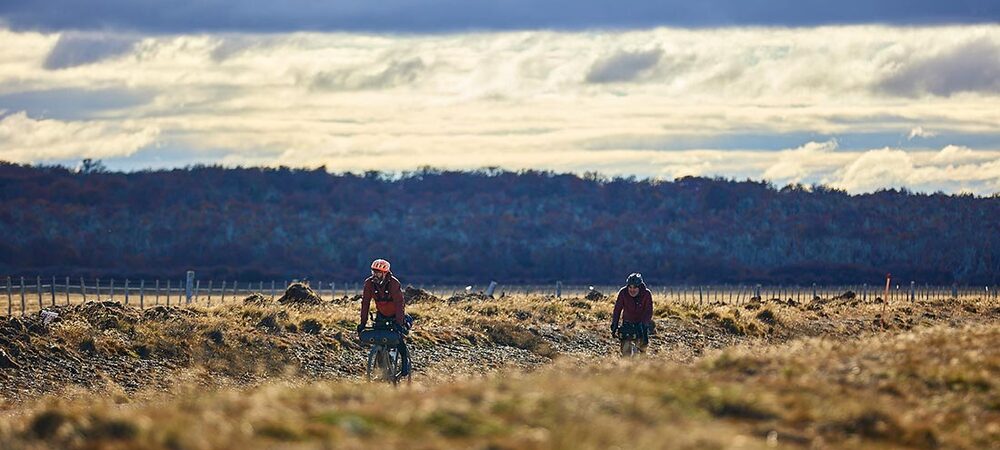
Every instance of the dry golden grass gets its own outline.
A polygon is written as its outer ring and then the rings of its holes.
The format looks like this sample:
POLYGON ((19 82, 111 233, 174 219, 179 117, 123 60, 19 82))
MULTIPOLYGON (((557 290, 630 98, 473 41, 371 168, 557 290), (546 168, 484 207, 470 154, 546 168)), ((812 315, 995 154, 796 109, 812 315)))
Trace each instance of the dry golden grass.
POLYGON ((0 448, 273 448, 277 447, 536 448, 694 448, 765 447, 771 445, 889 448, 914 447, 988 448, 1000 441, 1000 356, 997 351, 999 308, 988 300, 901 303, 883 304, 842 301, 795 302, 767 301, 736 305, 657 302, 654 314, 659 328, 651 356, 633 362, 586 352, 582 357, 562 358, 558 344, 538 330, 553 330, 611 348, 607 330, 613 301, 515 295, 493 300, 422 302, 407 307, 418 321, 411 338, 424 349, 445 343, 470 350, 489 345, 516 347, 555 361, 545 368, 528 373, 513 367, 485 377, 430 371, 420 374, 412 386, 395 389, 349 379, 320 382, 299 376, 290 366, 289 348, 304 338, 352 355, 363 351, 351 341, 358 316, 357 301, 294 308, 273 304, 231 304, 163 312, 168 318, 105 321, 82 317, 66 317, 52 326, 49 334, 32 338, 37 346, 54 342, 70 350, 94 354, 181 361, 169 391, 125 392, 113 384, 90 391, 76 387, 25 405, 10 406, 0 423, 0 448), (689 348, 699 336, 730 347, 699 357, 689 348))
POLYGON ((616 445, 640 448, 763 448, 771 444, 857 448, 988 448, 1000 441, 1000 350, 1000 329, 993 323, 956 328, 937 327, 844 342, 821 339, 798 340, 775 346, 736 347, 712 353, 690 366, 651 359, 596 361, 584 367, 561 363, 533 373, 508 373, 451 383, 425 382, 398 389, 349 381, 300 384, 274 383, 248 389, 185 393, 123 405, 105 397, 45 400, 22 414, 0 419, 0 445, 4 448, 325 448, 608 448, 616 445))

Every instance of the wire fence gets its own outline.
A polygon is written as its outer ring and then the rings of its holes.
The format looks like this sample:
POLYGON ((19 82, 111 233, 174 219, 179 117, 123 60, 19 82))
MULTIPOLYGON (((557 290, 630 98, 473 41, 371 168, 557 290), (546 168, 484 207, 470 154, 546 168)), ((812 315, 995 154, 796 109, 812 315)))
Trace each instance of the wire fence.
MULTIPOLYGON (((213 306, 240 300, 256 292, 272 299, 280 297, 293 280, 243 281, 227 280, 179 280, 167 279, 141 280, 89 279, 69 277, 36 278, 7 277, 5 286, 0 287, 0 315, 22 315, 40 311, 51 306, 80 304, 90 301, 116 301, 128 306, 143 308, 162 306, 213 306)), ((691 285, 651 286, 650 290, 658 302, 689 304, 743 304, 755 298, 802 302, 818 298, 825 299, 850 297, 865 302, 887 297, 888 302, 960 299, 997 299, 997 286, 935 286, 912 284, 871 285, 867 284, 825 286, 691 285)), ((565 285, 557 283, 546 285, 499 285, 494 292, 494 296, 527 295, 562 297, 583 297, 594 291, 613 296, 621 287, 606 285, 565 285)), ((362 293, 363 282, 325 282, 312 280, 305 283, 324 300, 354 298, 362 293)), ((412 286, 441 298, 486 290, 487 286, 463 285, 418 285, 412 286)))

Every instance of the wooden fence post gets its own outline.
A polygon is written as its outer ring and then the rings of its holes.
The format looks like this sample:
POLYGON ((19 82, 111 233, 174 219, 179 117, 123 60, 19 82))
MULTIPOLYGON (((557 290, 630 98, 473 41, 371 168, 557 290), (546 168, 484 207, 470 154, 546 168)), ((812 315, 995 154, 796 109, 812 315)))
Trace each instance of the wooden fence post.
POLYGON ((80 284, 83 302, 86 303, 86 299, 85 282, 84 278, 81 275, 80 280, 80 284))
POLYGON ((68 276, 67 275, 65 284, 66 290, 66 296, 65 294, 66 301, 66 305, 70 305, 71 301, 70 300, 70 277, 68 276))
POLYGON ((699 286, 699 305, 702 305, 703 303, 703 287, 701 286, 699 286))
POLYGON ((12 301, 13 303, 12 296, 12 280, 9 275, 7 278, 7 286, 6 288, 8 301, 7 310, 7 315, 12 317, 12 301))
POLYGON ((56 282, 56 277, 52 275, 52 282, 50 286, 51 298, 51 306, 55 306, 56 302, 55 295, 56 297, 56 288, 55 290, 56 282))
POLYGON ((26 313, 26 302, 25 289, 25 285, 24 276, 20 277, 21 310, 21 314, 23 317, 26 313))
POLYGON ((144 309, 144 280, 143 278, 140 282, 140 309, 144 309))
POLYGON ((100 279, 96 277, 95 281, 96 299, 96 301, 100 302, 101 301, 100 296, 100 285, 99 283, 100 279))
POLYGON ((221 291, 221 298, 220 302, 224 303, 225 302, 225 298, 226 286, 227 283, 224 279, 222 284, 221 291))
POLYGON ((234 280, 232 287, 232 293, 233 301, 237 300, 237 295, 238 297, 237 291, 237 287, 238 281, 234 280))
POLYGON ((332 282, 331 280, 330 285, 331 301, 335 299, 335 282, 332 282))
POLYGON ((158 279, 156 279, 155 282, 155 295, 154 293, 155 299, 155 305, 159 307, 160 289, 160 283, 158 279))
POLYGON ((185 304, 189 305, 192 301, 192 297, 194 294, 194 290, 195 272, 192 270, 188 270, 186 273, 186 277, 184 282, 185 304))
POLYGON ((36 289, 38 300, 39 310, 41 311, 43 308, 42 285, 40 276, 37 276, 36 281, 36 289))
POLYGON ((891 274, 887 273, 886 278, 886 282, 883 301, 882 306, 881 318, 883 326, 886 322, 886 318, 885 313, 886 307, 889 301, 889 292, 891 280, 891 274))
POLYGON ((273 280, 271 280, 271 292, 270 297, 271 295, 271 300, 274 300, 275 292, 275 281, 273 280))
POLYGON ((171 281, 168 277, 166 289, 166 306, 168 307, 170 306, 171 286, 171 281))
POLYGON ((127 277, 124 284, 124 302, 127 307, 129 304, 129 280, 127 277))
POLYGON ((213 288, 213 280, 209 280, 208 292, 207 297, 207 303, 209 307, 211 304, 211 299, 213 288))
POLYGON ((915 281, 911 281, 910 288, 910 295, 909 293, 911 303, 915 302, 915 281))

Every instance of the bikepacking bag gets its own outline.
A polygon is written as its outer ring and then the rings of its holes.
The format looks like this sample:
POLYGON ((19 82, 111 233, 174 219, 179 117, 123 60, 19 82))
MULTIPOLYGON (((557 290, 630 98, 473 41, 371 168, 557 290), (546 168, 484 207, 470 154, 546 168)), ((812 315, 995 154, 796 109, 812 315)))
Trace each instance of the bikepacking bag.
POLYGON ((638 339, 642 337, 643 333, 642 327, 638 324, 630 323, 624 323, 619 330, 619 334, 622 339, 638 339))
POLYGON ((400 334, 394 331, 388 330, 365 330, 361 332, 360 337, 361 342, 370 345, 387 345, 391 346, 400 344, 401 340, 400 334))

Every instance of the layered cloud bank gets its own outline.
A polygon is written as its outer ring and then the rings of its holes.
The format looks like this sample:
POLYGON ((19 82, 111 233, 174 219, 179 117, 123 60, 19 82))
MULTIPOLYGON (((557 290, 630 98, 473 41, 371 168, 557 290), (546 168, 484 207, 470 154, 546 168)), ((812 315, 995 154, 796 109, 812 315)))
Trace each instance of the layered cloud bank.
POLYGON ((640 31, 502 32, 417 35, 334 33, 247 34, 239 33, 146 35, 141 33, 72 31, 58 33, 0 30, 0 132, 0 159, 36 163, 71 163, 83 157, 103 158, 113 168, 173 167, 193 164, 325 166, 330 170, 407 170, 426 165, 448 168, 537 168, 672 178, 687 175, 763 178, 779 183, 823 183, 860 193, 893 186, 925 191, 1000 193, 1000 37, 1000 25, 965 25, 945 27, 844 26, 812 28, 653 29, 640 31))

